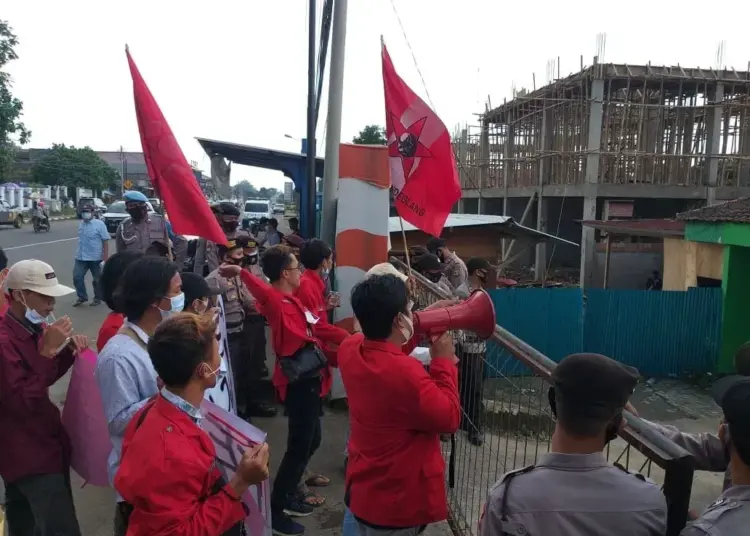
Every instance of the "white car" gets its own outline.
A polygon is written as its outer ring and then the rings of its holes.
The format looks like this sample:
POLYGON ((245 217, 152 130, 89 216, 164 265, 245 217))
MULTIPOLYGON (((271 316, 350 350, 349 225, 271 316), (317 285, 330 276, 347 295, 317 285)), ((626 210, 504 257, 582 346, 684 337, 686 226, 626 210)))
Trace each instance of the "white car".
MULTIPOLYGON (((129 216, 126 210, 126 206, 125 201, 116 201, 109 206, 106 211, 101 217, 105 224, 109 233, 114 235, 120 223, 129 216)), ((156 213, 150 202, 146 202, 147 208, 149 214, 156 213)))
POLYGON ((242 220, 243 227, 248 227, 251 220, 258 220, 264 217, 269 219, 273 216, 270 201, 268 200, 247 200, 244 205, 244 208, 242 220))

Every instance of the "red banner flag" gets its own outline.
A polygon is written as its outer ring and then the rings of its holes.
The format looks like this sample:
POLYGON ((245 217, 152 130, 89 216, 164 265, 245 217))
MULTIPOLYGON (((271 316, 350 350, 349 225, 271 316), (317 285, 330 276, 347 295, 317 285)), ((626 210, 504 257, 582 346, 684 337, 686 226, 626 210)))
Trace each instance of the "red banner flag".
POLYGON ((145 162, 156 193, 162 200, 175 233, 179 234, 200 236, 217 243, 226 243, 226 236, 213 214, 206 199, 201 190, 192 169, 188 163, 157 103, 142 77, 129 52, 126 47, 126 53, 133 83, 135 107, 145 162))
POLYGON ((400 217, 429 234, 439 236, 454 204, 461 198, 461 190, 453 151, 449 134, 444 124, 438 117, 407 85, 397 74, 384 43, 382 53, 386 116, 386 132, 389 154, 391 180, 396 208, 400 217))

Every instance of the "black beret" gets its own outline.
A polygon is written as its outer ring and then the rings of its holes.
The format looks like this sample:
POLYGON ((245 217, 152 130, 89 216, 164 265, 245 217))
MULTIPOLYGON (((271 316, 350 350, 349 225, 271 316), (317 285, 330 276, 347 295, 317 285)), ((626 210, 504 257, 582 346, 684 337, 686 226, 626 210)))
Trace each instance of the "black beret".
POLYGON ((552 382, 556 391, 566 402, 584 406, 592 411, 598 408, 609 410, 621 409, 628 402, 639 379, 639 374, 637 369, 622 364, 604 355, 589 353, 571 354, 561 360, 552 374, 552 382))
POLYGON ((240 216, 240 212, 238 208, 234 204, 230 202, 220 202, 219 205, 219 212, 221 215, 234 216, 240 216))
POLYGON ((416 268, 421 271, 433 271, 441 269, 441 265, 440 261, 436 255, 429 253, 423 255, 418 258, 416 268))

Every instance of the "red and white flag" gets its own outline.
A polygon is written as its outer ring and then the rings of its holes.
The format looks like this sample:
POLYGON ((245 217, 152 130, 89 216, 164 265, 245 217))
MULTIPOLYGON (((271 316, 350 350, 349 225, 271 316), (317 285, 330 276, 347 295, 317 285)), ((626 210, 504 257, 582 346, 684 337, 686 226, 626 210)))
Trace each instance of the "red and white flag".
POLYGON ((126 53, 133 83, 135 107, 144 156, 148 172, 157 194, 162 200, 175 233, 199 236, 218 243, 226 243, 226 237, 213 214, 192 170, 180 148, 163 114, 141 75, 127 48, 126 53))
POLYGON ((454 204, 461 198, 461 189, 454 155, 449 134, 443 122, 408 86, 396 72, 386 48, 383 42, 382 53, 386 116, 386 132, 389 154, 391 182, 397 211, 400 217, 422 230, 434 236, 439 236, 454 204))

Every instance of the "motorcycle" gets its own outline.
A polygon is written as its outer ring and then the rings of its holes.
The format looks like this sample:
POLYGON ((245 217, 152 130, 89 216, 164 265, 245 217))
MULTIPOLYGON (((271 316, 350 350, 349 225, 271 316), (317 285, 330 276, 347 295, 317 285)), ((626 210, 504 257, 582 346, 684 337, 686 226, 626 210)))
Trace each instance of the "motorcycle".
POLYGON ((40 218, 35 215, 32 219, 33 229, 35 233, 44 231, 49 232, 51 226, 49 218, 45 217, 46 218, 40 218))

